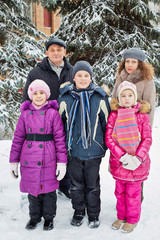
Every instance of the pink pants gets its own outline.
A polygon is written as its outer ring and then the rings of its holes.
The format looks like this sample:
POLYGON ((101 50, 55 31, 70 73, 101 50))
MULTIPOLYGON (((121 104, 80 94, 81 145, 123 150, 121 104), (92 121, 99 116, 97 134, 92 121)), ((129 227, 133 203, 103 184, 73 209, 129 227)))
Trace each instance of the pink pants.
POLYGON ((116 207, 117 211, 117 218, 121 220, 126 220, 128 223, 133 224, 138 222, 140 218, 141 210, 141 181, 133 182, 127 182, 119 180, 116 180, 116 182, 115 195, 117 199, 117 203, 116 207))

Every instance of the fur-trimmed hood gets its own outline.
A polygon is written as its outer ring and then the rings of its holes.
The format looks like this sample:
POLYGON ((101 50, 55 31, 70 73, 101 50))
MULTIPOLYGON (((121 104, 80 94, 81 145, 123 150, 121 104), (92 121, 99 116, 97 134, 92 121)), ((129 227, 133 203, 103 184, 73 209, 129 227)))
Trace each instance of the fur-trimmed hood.
MULTIPOLYGON (((53 101, 47 101, 49 102, 40 109, 40 110, 49 109, 47 108, 52 108, 58 110, 59 106, 57 101, 55 100, 51 100, 53 101)), ((31 101, 26 101, 22 103, 20 108, 21 112, 22 112, 28 109, 32 110, 36 110, 32 104, 31 101)))
MULTIPOLYGON (((151 109, 150 105, 147 101, 138 99, 137 103, 134 107, 133 105, 133 108, 138 108, 141 113, 149 113, 151 109)), ((110 106, 112 111, 116 111, 120 108, 122 108, 119 104, 118 98, 113 98, 110 103, 110 106)))

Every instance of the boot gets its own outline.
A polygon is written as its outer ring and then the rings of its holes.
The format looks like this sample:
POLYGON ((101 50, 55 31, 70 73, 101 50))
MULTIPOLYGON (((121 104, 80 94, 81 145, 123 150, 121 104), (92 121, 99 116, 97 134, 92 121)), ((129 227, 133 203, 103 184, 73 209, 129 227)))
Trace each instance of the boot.
POLYGON ((88 226, 91 228, 95 228, 99 227, 100 223, 99 218, 97 217, 89 217, 88 226))
POLYGON ((26 229, 31 230, 36 228, 38 223, 42 220, 41 219, 35 220, 37 219, 30 219, 26 226, 26 229))
POLYGON ((51 220, 45 220, 43 228, 43 230, 48 230, 46 231, 51 230, 54 228, 53 219, 51 220))
POLYGON ((112 229, 117 230, 121 227, 122 224, 126 222, 125 220, 121 220, 117 219, 112 225, 112 229))
POLYGON ((132 224, 126 222, 123 226, 121 230, 123 233, 129 233, 133 231, 137 224, 138 223, 132 224))
POLYGON ((75 226, 79 226, 83 223, 83 219, 85 215, 85 211, 75 211, 73 217, 71 221, 71 225, 75 226))

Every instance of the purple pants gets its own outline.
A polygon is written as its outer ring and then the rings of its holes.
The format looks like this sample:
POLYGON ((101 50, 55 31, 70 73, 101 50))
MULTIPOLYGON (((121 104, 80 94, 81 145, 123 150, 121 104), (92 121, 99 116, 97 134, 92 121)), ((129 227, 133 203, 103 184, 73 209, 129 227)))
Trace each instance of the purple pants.
POLYGON ((128 223, 133 224, 138 222, 140 218, 141 210, 141 181, 131 182, 127 182, 119 180, 116 180, 116 182, 115 195, 117 199, 117 203, 116 207, 117 211, 117 218, 120 220, 126 220, 128 223))

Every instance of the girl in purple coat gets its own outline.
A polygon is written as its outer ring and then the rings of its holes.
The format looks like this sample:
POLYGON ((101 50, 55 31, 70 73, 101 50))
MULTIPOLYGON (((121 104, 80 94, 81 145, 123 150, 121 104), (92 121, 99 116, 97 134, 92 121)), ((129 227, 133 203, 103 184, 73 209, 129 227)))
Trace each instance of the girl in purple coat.
POLYGON ((141 182, 147 179, 149 173, 150 165, 149 150, 152 143, 150 119, 149 117, 150 105, 145 101, 137 102, 137 93, 136 86, 132 83, 125 81, 120 84, 118 91, 118 99, 112 99, 111 104, 112 111, 107 122, 105 138, 105 142, 110 151, 110 158, 109 162, 110 166, 110 172, 116 181, 115 194, 117 201, 116 210, 117 208, 117 220, 112 225, 112 229, 118 230, 123 223, 122 232, 132 232, 140 219, 141 209, 141 182))
POLYGON ((30 219, 26 226, 26 229, 35 229, 37 225, 41 220, 41 217, 45 218, 43 230, 49 230, 53 229, 53 219, 56 214, 56 202, 57 198, 56 194, 56 190, 59 186, 59 182, 64 176, 66 172, 67 155, 63 125, 58 109, 58 105, 57 101, 47 101, 50 95, 50 90, 47 84, 43 80, 35 79, 29 86, 28 91, 28 95, 31 101, 25 101, 21 106, 21 114, 17 124, 12 145, 10 154, 11 172, 14 178, 18 178, 18 165, 20 162, 20 169, 21 175, 20 188, 21 192, 28 193, 30 219))

